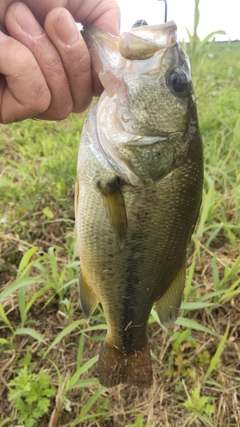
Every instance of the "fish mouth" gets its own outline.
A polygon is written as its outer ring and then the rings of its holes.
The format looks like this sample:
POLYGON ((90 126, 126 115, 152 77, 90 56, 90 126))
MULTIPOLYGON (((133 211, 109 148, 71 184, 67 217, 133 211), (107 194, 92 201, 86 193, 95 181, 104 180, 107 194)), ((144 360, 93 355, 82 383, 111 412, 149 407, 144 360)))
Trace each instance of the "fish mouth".
POLYGON ((172 48, 177 42, 177 27, 174 21, 169 21, 169 22, 157 25, 153 25, 151 26, 145 25, 133 28, 128 32, 122 33, 119 39, 119 50, 122 57, 127 59, 134 60, 141 60, 151 58, 157 52, 162 50, 166 51, 168 48, 172 48))
POLYGON ((144 60, 153 57, 158 51, 163 53, 170 48, 174 47, 177 43, 177 27, 174 21, 168 21, 170 22, 150 26, 146 25, 134 28, 133 28, 128 32, 123 32, 119 37, 115 37, 100 28, 90 25, 85 26, 81 32, 85 41, 87 44, 90 51, 94 48, 94 44, 98 44, 98 50, 107 49, 112 55, 119 53, 121 58, 132 60, 144 60))
MULTIPOLYGON (((142 25, 132 28, 129 32, 136 34, 137 34, 141 37, 144 37, 144 33, 145 34, 149 33, 151 38, 156 37, 161 37, 174 31, 175 32, 177 31, 177 27, 176 23, 172 20, 170 21, 165 23, 153 25, 142 25)), ((155 41, 157 42, 157 38, 155 41)))

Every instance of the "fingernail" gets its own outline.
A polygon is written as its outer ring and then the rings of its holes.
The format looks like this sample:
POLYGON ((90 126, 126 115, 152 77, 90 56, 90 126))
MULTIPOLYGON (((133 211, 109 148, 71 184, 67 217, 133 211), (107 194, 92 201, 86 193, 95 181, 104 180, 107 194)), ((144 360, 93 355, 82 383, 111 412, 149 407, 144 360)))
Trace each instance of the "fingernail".
POLYGON ((71 45, 75 44, 79 39, 79 31, 73 18, 70 13, 66 10, 61 10, 57 17, 53 23, 53 26, 56 33, 59 38, 64 44, 71 45))
POLYGON ((18 3, 15 7, 15 11, 14 9, 13 14, 17 22, 24 32, 28 33, 30 35, 35 38, 40 36, 44 34, 44 31, 40 25, 36 20, 31 12, 26 5, 22 3, 18 3))

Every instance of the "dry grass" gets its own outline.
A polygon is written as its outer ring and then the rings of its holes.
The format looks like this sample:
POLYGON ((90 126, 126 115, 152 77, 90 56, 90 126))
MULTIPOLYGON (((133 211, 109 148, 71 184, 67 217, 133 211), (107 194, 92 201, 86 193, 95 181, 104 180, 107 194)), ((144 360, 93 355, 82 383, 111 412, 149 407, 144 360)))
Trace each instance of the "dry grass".
POLYGON ((239 172, 240 111, 239 104, 239 49, 225 45, 224 65, 222 58, 222 47, 214 47, 214 58, 205 56, 199 67, 197 96, 205 146, 206 172, 202 216, 189 251, 189 276, 184 303, 209 303, 206 307, 193 310, 186 306, 182 312, 188 323, 184 327, 179 324, 166 331, 151 317, 149 327, 149 335, 153 361, 154 383, 150 389, 143 390, 123 385, 108 390, 100 387, 96 379, 96 363, 79 376, 77 386, 66 392, 67 381, 76 373, 78 368, 98 354, 105 333, 103 315, 98 311, 91 321, 88 333, 79 307, 76 283, 79 269, 74 248, 73 227, 73 189, 79 134, 83 119, 70 118, 63 123, 49 124, 28 121, 1 128, 0 149, 2 156, 0 167, 1 173, 0 190, 1 194, 0 237, 0 294, 11 286, 20 273, 20 261, 30 248, 38 247, 26 265, 30 269, 18 279, 33 278, 32 283, 13 292, 3 299, 0 314, 0 426, 26 425, 17 421, 19 415, 14 402, 9 400, 10 381, 25 364, 34 374, 46 370, 51 376, 51 382, 56 388, 56 396, 51 398, 50 408, 34 427, 64 427, 77 425, 84 427, 124 427, 131 423, 136 427, 167 427, 240 426, 240 283, 239 172), (48 288, 38 296, 23 320, 23 300, 28 302, 47 284, 48 288), (29 328, 42 336, 44 342, 40 341, 21 328, 29 328), (85 404, 90 405, 83 419, 75 424, 85 404), (210 87, 219 91, 216 99, 215 92, 206 99, 210 87), (230 58, 232 71, 228 71, 226 58, 230 58), (60 333, 63 337, 49 350, 60 333), (210 331, 199 330, 196 325, 207 327, 210 331), (99 394, 92 405, 89 404, 99 390, 99 394), (33 277, 46 281, 39 284, 33 277), (191 265, 195 266, 191 281, 191 265), (213 369, 208 376, 208 370, 212 363, 213 369), (68 327, 73 329, 68 333, 63 333, 68 327), (55 247, 55 252, 49 252, 50 247, 55 247), (39 271, 39 265, 47 269, 39 271), (206 101, 210 107, 206 112, 206 101), (235 84, 238 89, 234 96, 235 84))
MULTIPOLYGON (((145 421, 157 427, 164 426, 182 427, 187 426, 238 426, 240 418, 239 402, 240 398, 240 353, 239 342, 240 338, 239 323, 240 299, 239 295, 213 309, 192 312, 190 318, 201 324, 206 325, 220 335, 224 334, 228 325, 229 334, 221 360, 211 378, 211 383, 201 385, 210 361, 219 344, 219 339, 208 334, 197 331, 191 331, 192 341, 187 340, 175 349, 167 333, 156 323, 149 326, 150 344, 154 357, 153 361, 154 383, 150 390, 140 390, 135 387, 121 385, 103 392, 101 398, 93 408, 91 412, 96 415, 96 420, 83 422, 78 425, 98 427, 125 426, 141 414, 145 421), (214 414, 210 414, 208 420, 200 419, 198 415, 188 412, 182 405, 187 399, 193 387, 201 386, 201 395, 213 398, 214 414), (107 420, 98 419, 97 413, 102 406, 107 409, 107 420)), ((20 358, 26 357, 27 353, 31 353, 35 373, 43 369, 51 374, 53 384, 59 387, 59 380, 51 361, 57 365, 64 378, 75 373, 80 327, 74 333, 67 336, 53 349, 48 354, 47 358, 43 359, 41 349, 45 347, 40 343, 25 336, 15 336, 12 348, 0 354, 1 361, 0 378, 0 420, 9 415, 14 418, 13 404, 7 401, 8 384, 20 358)), ((61 331, 70 321, 59 309, 57 301, 53 301, 45 307, 50 295, 44 295, 32 309, 29 317, 34 325, 34 329, 41 334, 49 345, 61 331)), ((99 386, 93 386, 86 389, 77 389, 69 392, 68 398, 71 402, 72 411, 70 413, 63 409, 58 421, 58 426, 71 426, 83 406, 99 386)), ((196 267, 194 282, 200 284, 199 295, 213 291, 210 273, 211 269, 210 257, 206 255, 196 267)), ((17 297, 16 293, 4 302, 5 311, 14 329, 18 327, 20 321, 17 297)), ((84 362, 98 354, 101 344, 92 340, 96 333, 86 335, 84 346, 84 362)), ((72 290, 71 301, 75 308, 72 322, 82 317, 78 304, 77 290, 72 290)), ((50 415, 54 408, 54 400, 48 413, 38 425, 44 427, 48 425, 50 415)), ((4 328, 2 336, 7 339, 11 339, 11 332, 4 328)), ((86 377, 96 376, 96 367, 92 368, 91 373, 87 372, 86 377)), ((172 331, 180 332, 185 329, 175 325, 172 331)), ((224 247, 224 259, 232 255, 224 247)), ((224 260, 220 257, 219 268, 224 260)))

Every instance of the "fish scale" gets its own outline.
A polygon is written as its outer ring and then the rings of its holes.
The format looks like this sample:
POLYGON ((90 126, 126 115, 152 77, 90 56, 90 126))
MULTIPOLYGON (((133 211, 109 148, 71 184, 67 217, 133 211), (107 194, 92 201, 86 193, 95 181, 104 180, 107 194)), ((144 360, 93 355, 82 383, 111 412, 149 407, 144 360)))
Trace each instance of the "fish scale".
POLYGON ((135 46, 140 36, 132 30, 130 40, 116 38, 95 27, 87 27, 83 32, 92 57, 93 65, 103 83, 105 91, 97 103, 90 109, 83 128, 79 152, 76 188, 76 217, 77 245, 81 263, 80 286, 80 299, 84 316, 88 320, 99 302, 103 306, 108 328, 107 334, 99 359, 99 379, 102 384, 109 387, 124 382, 140 386, 149 386, 152 381, 151 361, 147 335, 148 318, 154 303, 161 322, 167 326, 175 321, 179 311, 185 280, 187 246, 194 228, 200 207, 203 178, 203 155, 188 61, 176 40, 176 27, 174 22, 152 27, 144 26, 140 34, 154 34, 154 44, 149 51, 146 37, 141 38, 140 48, 135 46), (149 75, 148 96, 138 92, 149 75), (177 87, 169 87, 171 80, 167 79, 170 72, 176 73, 177 87), (127 48, 127 57, 123 58, 124 50, 129 42, 135 44, 127 48), (160 80, 162 84, 154 91, 154 78, 156 86, 160 80), (161 43, 161 31, 165 39, 161 43))

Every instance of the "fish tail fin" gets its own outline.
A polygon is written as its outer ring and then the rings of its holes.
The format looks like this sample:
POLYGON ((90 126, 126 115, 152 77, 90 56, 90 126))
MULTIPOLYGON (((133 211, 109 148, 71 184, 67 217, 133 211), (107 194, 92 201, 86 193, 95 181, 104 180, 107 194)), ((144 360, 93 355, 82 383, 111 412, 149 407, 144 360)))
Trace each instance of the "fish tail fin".
POLYGON ((122 353, 115 347, 111 345, 105 340, 99 358, 98 371, 99 369, 99 380, 101 384, 107 387, 112 387, 122 383, 126 383, 140 387, 150 387, 152 380, 152 369, 150 352, 148 346, 142 349, 134 351, 130 353, 122 353))

